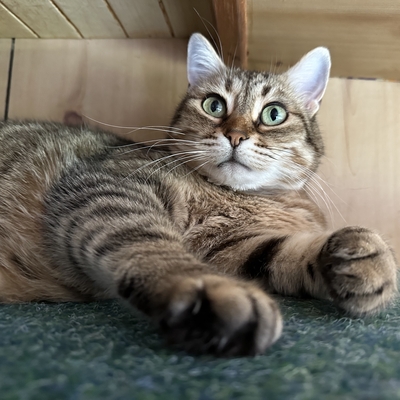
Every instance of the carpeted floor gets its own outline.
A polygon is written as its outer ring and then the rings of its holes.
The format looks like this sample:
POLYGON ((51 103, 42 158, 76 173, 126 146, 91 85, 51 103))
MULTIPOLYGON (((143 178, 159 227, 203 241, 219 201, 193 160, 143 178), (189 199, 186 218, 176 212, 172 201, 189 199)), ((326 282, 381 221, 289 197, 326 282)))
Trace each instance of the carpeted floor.
POLYGON ((286 322, 283 338, 264 355, 253 358, 219 360, 208 357, 195 358, 166 348, 152 325, 142 318, 132 315, 115 301, 86 304, 36 304, 0 306, 0 400, 23 399, 53 400, 106 399, 188 399, 269 399, 307 400, 312 399, 400 399, 400 301, 391 309, 378 317, 364 320, 349 319, 340 314, 328 302, 287 299, 279 299, 286 322))

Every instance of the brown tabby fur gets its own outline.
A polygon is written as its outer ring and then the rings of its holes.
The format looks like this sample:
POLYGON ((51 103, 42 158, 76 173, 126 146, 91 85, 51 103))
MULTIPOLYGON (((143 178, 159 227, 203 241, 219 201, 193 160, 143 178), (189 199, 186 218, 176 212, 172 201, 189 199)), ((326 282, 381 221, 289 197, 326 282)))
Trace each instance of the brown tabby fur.
MULTIPOLYGON (((202 163, 212 158, 220 140, 236 129, 254 140, 254 167, 263 171, 267 148, 288 153, 288 162, 315 171, 323 148, 315 117, 311 117, 287 84, 284 75, 269 76, 265 74, 226 69, 224 73, 189 88, 173 119, 169 150, 160 150, 126 142, 107 133, 93 131, 85 127, 73 128, 53 123, 23 122, 5 122, 0 125, 0 301, 7 302, 46 300, 55 301, 80 301, 116 297, 123 299, 158 322, 170 341, 190 350, 225 355, 258 354, 280 337, 282 322, 278 307, 267 292, 332 299, 339 307, 355 315, 371 313, 381 309, 391 301, 396 291, 396 262, 390 249, 378 234, 364 228, 350 227, 334 232, 327 231, 321 211, 307 197, 296 190, 281 190, 289 178, 279 177, 269 193, 262 195, 216 185, 205 178, 214 179, 202 163), (276 128, 254 124, 252 112, 255 103, 266 98, 266 102, 278 100, 286 105, 290 115, 288 121, 276 128), (201 102, 210 93, 217 93, 228 101, 228 116, 218 123, 201 112, 201 102), (208 151, 201 161, 185 156, 180 165, 180 151, 208 151)), ((302 169, 292 185, 306 178, 302 169)))

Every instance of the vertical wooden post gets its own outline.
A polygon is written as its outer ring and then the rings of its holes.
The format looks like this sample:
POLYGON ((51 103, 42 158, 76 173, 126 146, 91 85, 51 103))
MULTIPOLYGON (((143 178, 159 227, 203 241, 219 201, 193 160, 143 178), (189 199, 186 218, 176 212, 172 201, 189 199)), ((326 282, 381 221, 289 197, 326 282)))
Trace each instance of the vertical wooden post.
POLYGON ((247 50, 248 40, 247 17, 247 0, 213 0, 213 6, 218 33, 222 44, 225 64, 229 65, 233 64, 247 69, 247 62, 248 54, 247 50))

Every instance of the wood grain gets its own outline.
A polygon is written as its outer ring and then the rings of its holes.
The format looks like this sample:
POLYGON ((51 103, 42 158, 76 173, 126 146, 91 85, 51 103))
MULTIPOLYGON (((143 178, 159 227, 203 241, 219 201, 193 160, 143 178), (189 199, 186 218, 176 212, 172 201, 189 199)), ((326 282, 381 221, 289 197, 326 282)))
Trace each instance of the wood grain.
POLYGON ((296 62, 303 54, 317 46, 325 46, 330 49, 333 59, 332 75, 344 77, 375 77, 391 79, 400 79, 400 48, 399 31, 400 3, 393 0, 386 0, 378 2, 359 0, 350 1, 340 0, 300 1, 292 0, 279 1, 271 0, 249 0, 248 6, 249 30, 249 68, 271 70, 285 69, 296 62))
POLYGON ((326 156, 320 170, 320 174, 332 187, 326 190, 339 210, 333 208, 334 226, 339 227, 346 224, 367 226, 381 232, 393 246, 400 258, 400 180, 398 174, 400 170, 400 83, 378 81, 350 80, 334 78, 330 81, 319 115, 319 119, 326 146, 326 156), (340 217, 338 210, 343 214, 345 221, 340 217))
POLYGON ((3 120, 4 116, 6 96, 7 87, 8 81, 9 61, 10 57, 11 41, 10 39, 0 39, 0 120, 3 120))
POLYGON ((213 6, 217 29, 219 34, 224 56, 224 60, 227 65, 231 65, 232 61, 236 65, 246 69, 247 67, 248 38, 247 17, 247 0, 213 0, 213 6))
POLYGON ((125 38, 127 35, 116 17, 105 0, 92 0, 88 1, 76 0, 53 0, 57 6, 68 19, 78 30, 84 38, 125 38))
POLYGON ((6 7, 0 3, 0 38, 35 38, 38 36, 28 27, 6 7))
POLYGON ((210 0, 187 0, 183 1, 171 0, 162 0, 173 30, 174 37, 183 38, 188 38, 193 32, 199 32, 208 37, 210 37, 210 33, 215 36, 215 20, 212 5, 210 0))
POLYGON ((79 38, 80 36, 73 25, 67 20, 53 3, 49 0, 32 0, 28 3, 20 0, 1 0, 1 3, 5 5, 8 9, 28 26, 39 38, 79 38))
POLYGON ((132 38, 147 37, 158 37, 167 38, 172 36, 161 9, 158 0, 136 0, 133 2, 129 0, 108 0, 109 5, 111 6, 117 17, 123 26, 128 36, 132 38))
MULTIPOLYGON (((176 104, 187 88, 186 71, 186 41, 177 39, 126 39, 124 40, 17 40, 15 52, 13 77, 9 115, 13 118, 30 118, 63 121, 66 113, 72 111, 78 114, 83 114, 107 124, 139 127, 149 125, 168 125, 176 104)), ((148 130, 136 132, 130 136, 136 140, 145 140, 160 136, 160 132, 148 130)), ((121 134, 130 130, 118 129, 102 126, 121 134)))

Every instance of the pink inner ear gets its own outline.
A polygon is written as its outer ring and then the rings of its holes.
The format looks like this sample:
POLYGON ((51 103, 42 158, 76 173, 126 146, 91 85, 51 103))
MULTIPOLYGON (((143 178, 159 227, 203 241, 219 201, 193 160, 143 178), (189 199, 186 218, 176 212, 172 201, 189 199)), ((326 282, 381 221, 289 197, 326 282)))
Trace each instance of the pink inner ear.
POLYGON ((298 94, 304 99, 306 107, 307 107, 313 115, 318 111, 320 102, 324 95, 329 78, 330 67, 331 65, 329 52, 326 48, 320 47, 308 53, 293 67, 287 72, 289 82, 298 94))
POLYGON ((204 38, 200 33, 195 33, 190 38, 188 46, 188 56, 187 60, 188 64, 187 71, 189 83, 190 85, 194 85, 202 79, 206 79, 209 75, 214 74, 224 68, 224 65, 220 58, 206 38, 204 38))

